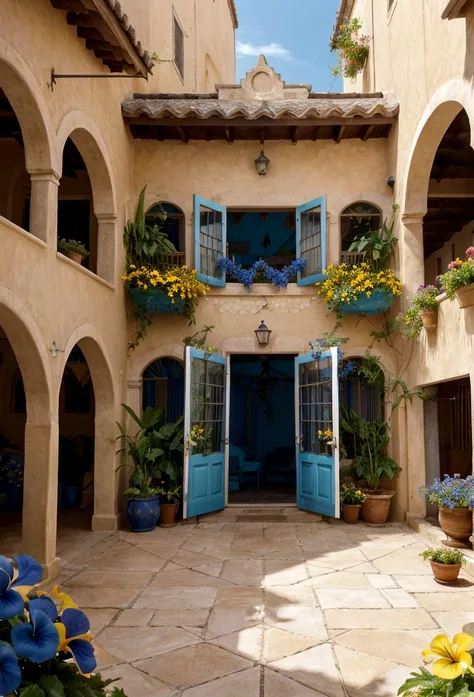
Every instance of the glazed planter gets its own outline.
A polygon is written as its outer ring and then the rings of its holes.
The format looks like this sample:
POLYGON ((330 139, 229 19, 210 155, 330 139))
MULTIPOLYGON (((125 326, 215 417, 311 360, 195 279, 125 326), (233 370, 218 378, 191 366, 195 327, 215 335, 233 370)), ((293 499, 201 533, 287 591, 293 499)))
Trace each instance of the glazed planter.
POLYGON ((430 560, 431 567, 436 581, 440 583, 452 583, 456 581, 461 570, 462 564, 443 564, 430 560))
POLYGON ((177 503, 165 503, 161 502, 160 507, 160 513, 159 526, 164 528, 173 527, 176 525, 176 517, 178 505, 177 503))
POLYGON ((438 324, 438 311, 431 311, 421 312, 420 315, 423 323, 423 327, 427 330, 431 330, 436 328, 438 324))
POLYGON ((343 519, 345 523, 352 524, 356 524, 358 521, 361 508, 361 504, 351 505, 353 504, 343 504, 343 519))
POLYGON ((389 291, 375 289, 372 292, 370 297, 364 296, 359 297, 357 300, 351 302, 339 304, 339 309, 342 314, 360 314, 375 315, 387 311, 391 308, 393 301, 393 294, 389 291))
POLYGON ((155 529, 160 513, 160 503, 158 495, 151 497, 139 497, 126 499, 126 506, 125 513, 128 524, 132 532, 140 533, 149 532, 155 529))
POLYGON ((455 291, 458 302, 460 307, 463 308, 474 306, 474 283, 467 286, 459 288, 455 291))
POLYGON ((174 303, 165 290, 155 288, 144 290, 137 288, 129 288, 128 293, 134 305, 146 307, 149 314, 184 314, 185 308, 185 301, 179 297, 174 297, 174 303))
POLYGON ((457 548, 470 548, 470 543, 469 539, 472 533, 472 511, 467 508, 454 508, 440 507, 438 518, 441 528, 446 535, 448 539, 442 542, 445 546, 457 548))
POLYGON ((63 489, 62 496, 62 503, 65 508, 78 508, 80 505, 80 500, 81 488, 77 485, 69 485, 65 484, 63 489))
POLYGON ((386 523, 389 514, 391 501, 395 492, 391 490, 385 490, 381 489, 374 492, 365 490, 366 500, 362 505, 361 510, 363 520, 368 523, 382 525, 386 523))
POLYGON ((81 265, 84 257, 79 254, 79 253, 71 251, 67 251, 69 252, 66 252, 66 256, 78 264, 81 265))

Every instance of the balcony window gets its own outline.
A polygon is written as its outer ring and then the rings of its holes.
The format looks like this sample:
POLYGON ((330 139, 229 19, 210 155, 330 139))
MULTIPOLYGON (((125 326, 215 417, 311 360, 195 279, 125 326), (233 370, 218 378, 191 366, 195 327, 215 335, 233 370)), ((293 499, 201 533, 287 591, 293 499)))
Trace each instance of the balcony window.
POLYGON ((340 226, 341 232, 341 262, 345 262, 350 264, 359 263, 363 260, 364 254, 349 252, 350 246, 359 235, 364 234, 371 230, 379 230, 382 224, 382 212, 375 206, 366 202, 356 202, 345 208, 341 214, 340 226))

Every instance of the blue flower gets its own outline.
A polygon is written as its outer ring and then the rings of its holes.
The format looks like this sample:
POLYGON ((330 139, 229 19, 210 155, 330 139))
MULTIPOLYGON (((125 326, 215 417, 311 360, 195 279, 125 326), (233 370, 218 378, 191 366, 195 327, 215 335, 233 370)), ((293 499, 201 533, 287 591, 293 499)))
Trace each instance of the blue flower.
POLYGON ((8 695, 18 688, 21 682, 22 676, 15 651, 7 642, 0 642, 0 695, 8 695))
POLYGON ((30 622, 23 622, 14 626, 11 632, 11 639, 15 650, 18 655, 35 663, 42 663, 54 657, 57 653, 59 642, 59 634, 53 620, 58 615, 53 601, 48 598, 38 598, 29 602, 28 609, 30 622))
POLYGON ((222 258, 217 261, 216 266, 218 272, 225 273, 231 278, 240 282, 247 288, 251 287, 258 273, 263 274, 264 278, 272 283, 279 288, 287 286, 290 279, 297 273, 303 270, 307 266, 307 261, 302 258, 295 259, 289 266, 283 268, 282 270, 274 269, 266 263, 264 259, 260 259, 252 265, 250 269, 242 269, 241 265, 238 265, 230 259, 226 258, 222 258))
POLYGON ((15 570, 10 560, 0 555, 0 620, 7 620, 12 618, 19 614, 23 611, 26 596, 32 586, 40 581, 42 577, 42 567, 33 557, 26 555, 21 555, 14 558, 18 572, 15 578, 15 570))
POLYGON ((89 675, 97 666, 93 648, 91 644, 91 637, 89 633, 90 625, 88 618, 81 610, 71 608, 65 610, 61 616, 61 621, 55 625, 58 631, 60 639, 59 647, 58 651, 67 651, 71 653, 80 671, 84 675, 89 675))

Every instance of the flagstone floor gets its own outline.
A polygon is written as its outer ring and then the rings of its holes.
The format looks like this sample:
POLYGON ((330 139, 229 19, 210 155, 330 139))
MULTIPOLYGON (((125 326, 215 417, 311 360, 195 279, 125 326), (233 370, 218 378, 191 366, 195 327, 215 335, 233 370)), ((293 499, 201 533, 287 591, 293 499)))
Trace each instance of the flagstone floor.
POLYGON ((456 587, 442 587, 433 580, 430 567, 417 556, 427 546, 421 537, 402 524, 379 527, 329 522, 296 509, 228 509, 224 512, 200 518, 200 522, 145 534, 117 533, 83 533, 80 539, 63 531, 61 546, 64 570, 59 582, 90 617, 100 668, 105 677, 117 677, 129 697, 393 697, 411 670, 420 665, 420 652, 437 633, 474 632, 474 566, 468 565, 456 587))

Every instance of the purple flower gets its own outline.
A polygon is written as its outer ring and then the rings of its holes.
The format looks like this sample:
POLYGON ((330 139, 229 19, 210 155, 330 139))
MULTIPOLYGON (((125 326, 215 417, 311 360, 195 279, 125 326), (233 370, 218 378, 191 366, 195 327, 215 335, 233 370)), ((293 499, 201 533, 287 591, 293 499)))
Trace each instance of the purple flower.
POLYGON ((468 248, 465 253, 468 258, 474 258, 474 247, 472 246, 468 248))

